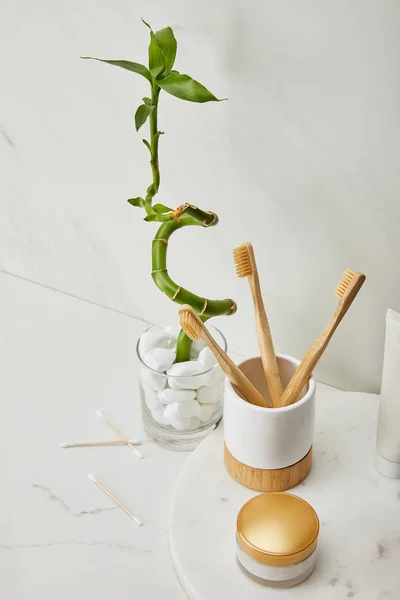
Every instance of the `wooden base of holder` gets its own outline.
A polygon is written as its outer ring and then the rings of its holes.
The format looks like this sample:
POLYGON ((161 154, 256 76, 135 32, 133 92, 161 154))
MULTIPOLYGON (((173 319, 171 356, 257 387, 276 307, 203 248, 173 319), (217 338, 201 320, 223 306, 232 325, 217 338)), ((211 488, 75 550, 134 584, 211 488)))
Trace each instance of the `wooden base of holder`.
POLYGON ((244 486, 257 491, 268 492, 274 492, 287 490, 297 485, 304 480, 311 468, 312 464, 312 447, 303 459, 292 465, 281 469, 259 469, 250 467, 242 463, 232 456, 224 443, 224 459, 227 470, 234 479, 244 486))

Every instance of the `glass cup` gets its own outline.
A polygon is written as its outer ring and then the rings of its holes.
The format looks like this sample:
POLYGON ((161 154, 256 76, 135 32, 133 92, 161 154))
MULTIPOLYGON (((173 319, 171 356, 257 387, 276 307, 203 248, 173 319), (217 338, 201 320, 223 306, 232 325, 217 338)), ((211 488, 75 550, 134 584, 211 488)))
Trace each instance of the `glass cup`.
MULTIPOLYGON (((205 348, 205 344, 200 340, 193 342, 190 364, 179 363, 189 371, 180 375, 168 374, 168 371, 155 370, 145 363, 147 354, 156 348, 174 350, 179 329, 174 322, 163 325, 155 325, 146 330, 139 339, 137 345, 137 355, 141 364, 139 379, 139 387, 143 425, 147 435, 161 445, 170 449, 186 451, 194 449, 203 439, 217 427, 222 418, 224 389, 224 374, 219 366, 207 350, 207 361, 198 358, 200 352, 205 348), (205 368, 202 363, 208 363, 205 368)), ((227 347, 226 340, 220 331, 208 325, 209 331, 226 353, 227 347)))

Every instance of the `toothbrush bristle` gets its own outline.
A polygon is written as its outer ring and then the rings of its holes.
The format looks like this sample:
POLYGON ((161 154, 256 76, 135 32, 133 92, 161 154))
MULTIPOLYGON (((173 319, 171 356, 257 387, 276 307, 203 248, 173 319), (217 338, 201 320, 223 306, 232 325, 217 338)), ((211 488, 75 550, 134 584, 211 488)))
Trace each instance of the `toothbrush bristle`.
POLYGON ((182 328, 190 339, 194 341, 200 338, 201 331, 203 326, 202 322, 190 306, 186 305, 179 310, 180 320, 180 324, 182 328))
POLYGON ((339 297, 340 298, 342 298, 346 292, 346 291, 356 275, 355 271, 351 269, 347 269, 344 273, 341 279, 337 285, 335 289, 335 295, 339 297))
POLYGON ((251 275, 252 271, 252 267, 251 263, 249 250, 246 244, 242 244, 241 246, 234 249, 233 252, 233 256, 235 264, 238 277, 241 278, 251 275))

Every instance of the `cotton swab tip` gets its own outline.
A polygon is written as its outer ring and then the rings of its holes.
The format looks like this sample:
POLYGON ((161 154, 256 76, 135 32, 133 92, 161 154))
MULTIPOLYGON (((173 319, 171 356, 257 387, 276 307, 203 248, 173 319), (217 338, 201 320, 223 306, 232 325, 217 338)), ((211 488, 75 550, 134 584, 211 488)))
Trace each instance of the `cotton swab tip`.
POLYGON ((132 519, 137 526, 141 527, 143 526, 143 522, 137 517, 136 516, 132 516, 132 519))
POLYGON ((96 410, 96 415, 103 419, 104 419, 104 416, 102 412, 100 411, 102 410, 96 410))
POLYGON ((96 483, 97 481, 95 477, 93 476, 95 475, 89 474, 88 475, 88 479, 93 482, 96 483))

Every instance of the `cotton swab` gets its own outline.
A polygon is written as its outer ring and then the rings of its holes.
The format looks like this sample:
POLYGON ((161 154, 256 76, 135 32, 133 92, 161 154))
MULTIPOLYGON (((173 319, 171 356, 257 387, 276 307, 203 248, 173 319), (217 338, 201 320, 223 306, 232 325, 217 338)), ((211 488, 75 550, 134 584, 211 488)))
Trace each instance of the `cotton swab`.
POLYGON ((97 409, 96 414, 117 434, 120 439, 124 441, 129 448, 134 452, 135 452, 136 456, 142 460, 143 456, 127 438, 108 420, 99 409, 98 411, 97 409))
MULTIPOLYGON (((86 442, 62 443, 60 443, 60 448, 69 448, 81 447, 104 446, 123 446, 128 444, 123 440, 112 440, 110 441, 86 442)), ((134 445, 140 444, 140 440, 132 439, 128 441, 128 442, 134 445)))
POLYGON ((110 491, 91 474, 89 474, 88 479, 94 483, 107 495, 134 521, 137 526, 142 526, 143 522, 139 518, 132 514, 130 510, 121 503, 110 491))

